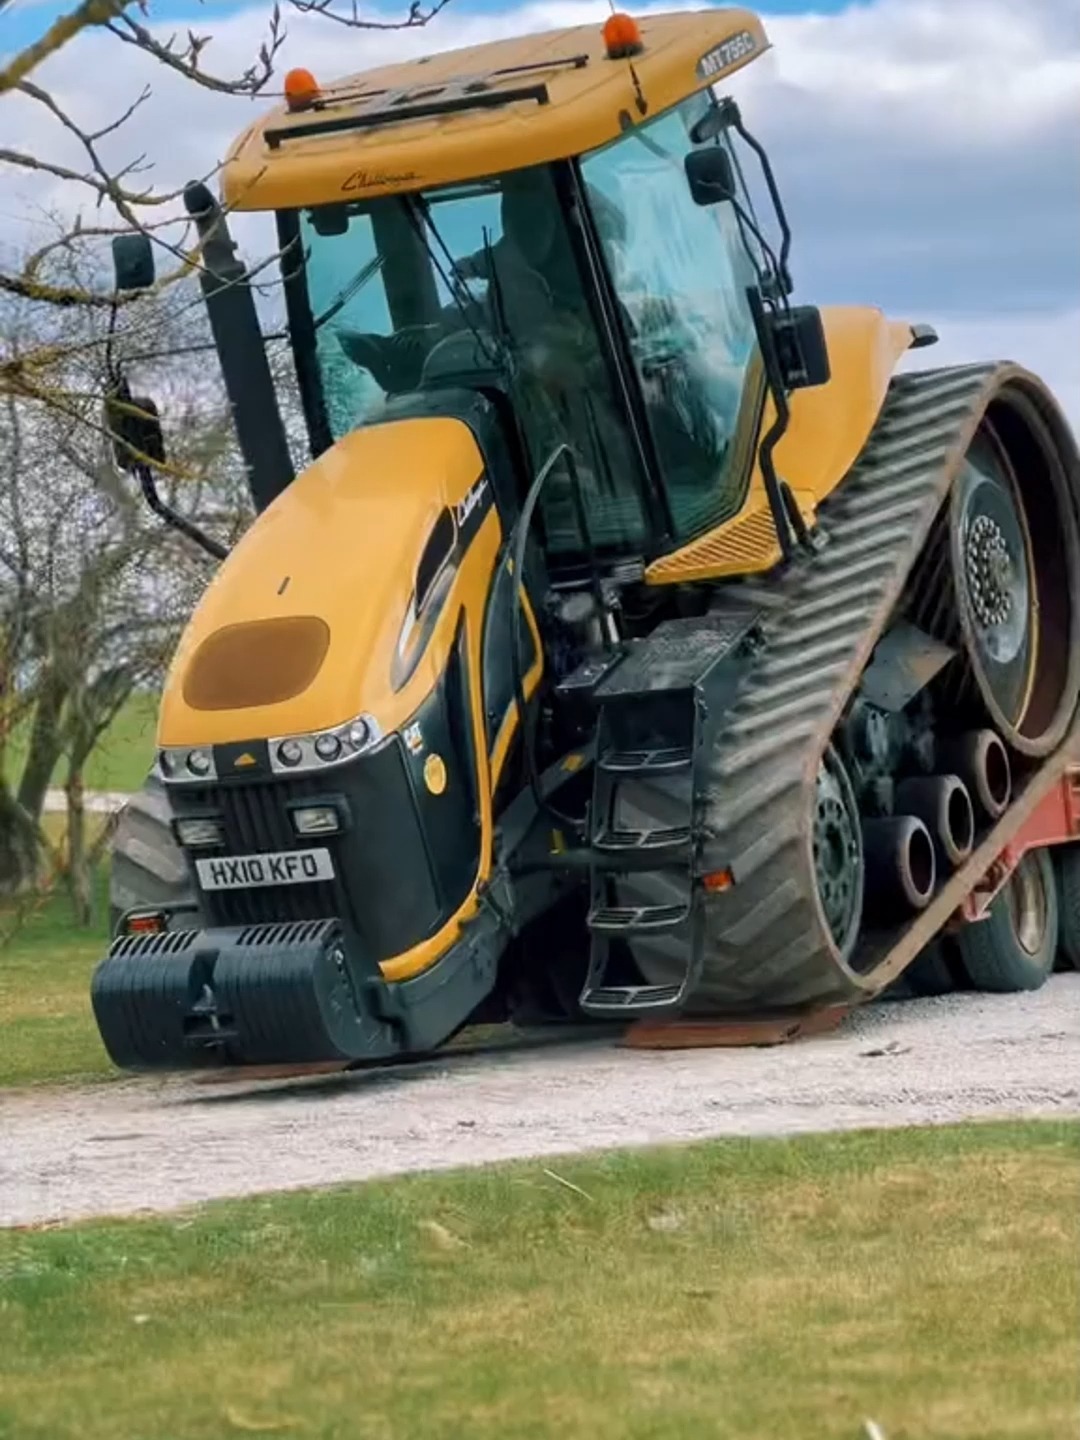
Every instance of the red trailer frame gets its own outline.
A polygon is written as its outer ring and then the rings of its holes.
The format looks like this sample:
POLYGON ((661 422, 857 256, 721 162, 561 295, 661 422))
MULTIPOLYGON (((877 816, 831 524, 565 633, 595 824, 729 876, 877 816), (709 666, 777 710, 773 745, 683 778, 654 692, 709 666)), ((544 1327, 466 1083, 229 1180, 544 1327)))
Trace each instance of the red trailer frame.
POLYGON ((1062 844, 1080 839, 1080 767, 1069 766, 1058 780, 1039 801, 976 885, 969 892, 955 913, 949 929, 984 920, 991 905, 1023 858, 1029 851, 1062 844))

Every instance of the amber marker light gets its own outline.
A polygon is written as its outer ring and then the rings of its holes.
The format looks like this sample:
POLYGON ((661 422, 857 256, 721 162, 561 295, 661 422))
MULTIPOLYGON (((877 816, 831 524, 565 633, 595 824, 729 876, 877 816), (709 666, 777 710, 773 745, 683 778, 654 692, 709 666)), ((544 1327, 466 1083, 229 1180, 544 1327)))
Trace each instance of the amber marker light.
POLYGON ((295 68, 286 73, 284 84, 284 91, 287 108, 294 112, 308 108, 319 98, 320 92, 318 84, 310 71, 303 68, 295 68))
POLYGON ((702 876, 702 883, 704 890, 708 893, 718 893, 730 889, 734 884, 734 878, 729 868, 707 873, 702 876))
POLYGON ((640 28, 637 21, 625 13, 618 12, 611 14, 604 24, 602 33, 608 59, 624 59, 641 53, 644 48, 640 28))
POLYGON ((154 934, 163 933, 165 929, 165 917, 159 913, 144 913, 130 916, 126 923, 126 933, 131 934, 154 934))

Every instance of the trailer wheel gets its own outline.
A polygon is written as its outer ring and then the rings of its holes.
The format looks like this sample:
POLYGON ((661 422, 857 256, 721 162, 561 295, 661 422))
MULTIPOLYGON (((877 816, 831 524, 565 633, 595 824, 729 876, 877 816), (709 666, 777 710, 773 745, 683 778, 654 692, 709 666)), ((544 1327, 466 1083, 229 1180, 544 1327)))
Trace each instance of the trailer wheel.
POLYGON ((966 926, 956 937, 963 963, 975 989, 1005 994, 1041 988, 1053 970, 1059 935, 1059 906, 1053 864, 1047 849, 1028 851, 992 904, 985 920, 966 926))
MULTIPOLYGON (((170 825, 171 812, 163 783, 155 774, 150 774, 141 792, 134 794, 119 815, 111 851, 110 902, 110 935, 115 936, 119 922, 124 913, 133 908, 166 904, 196 904, 196 895, 183 854, 173 837, 170 825)), ((171 917, 169 929, 193 929, 198 923, 197 909, 171 917)))
POLYGON ((1074 969, 1080 969, 1080 846, 1069 845, 1056 847, 1055 862, 1059 907, 1059 959, 1074 969))
POLYGON ((906 980, 911 991, 918 997, 934 997, 950 994, 963 987, 963 967, 957 963, 954 952, 950 952, 948 941, 940 938, 931 942, 911 963, 903 973, 902 979, 906 980))

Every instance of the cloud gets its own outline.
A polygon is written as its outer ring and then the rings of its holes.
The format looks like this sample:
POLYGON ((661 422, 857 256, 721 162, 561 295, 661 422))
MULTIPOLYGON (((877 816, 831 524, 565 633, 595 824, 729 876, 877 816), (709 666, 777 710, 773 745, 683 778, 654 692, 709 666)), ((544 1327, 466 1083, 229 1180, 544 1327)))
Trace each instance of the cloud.
MULTIPOLYGON (((793 265, 801 299, 880 304, 895 314, 936 324, 944 339, 933 358, 1015 354, 1072 392, 1062 396, 1080 425, 1075 355, 1080 351, 1080 167, 1076 162, 1076 137, 1080 132, 1080 6, 1069 0, 875 0, 833 14, 763 15, 775 48, 729 83, 749 125, 769 146, 795 231, 793 265)), ((84 123, 105 124, 148 80, 155 92, 126 135, 112 139, 111 154, 123 160, 145 147, 159 182, 174 185, 208 170, 255 112, 251 104, 198 90, 100 34, 87 35, 45 67, 42 77, 84 123)), ((291 16, 283 65, 303 63, 321 75, 337 77, 387 60, 556 25, 602 22, 609 9, 604 0, 530 4, 478 15, 455 0, 431 26, 413 32, 350 32, 312 17, 291 16)), ((215 33, 205 61, 221 72, 239 71, 249 64, 266 25, 264 7, 239 11, 210 23, 193 3, 193 28, 215 33)), ((77 163, 45 112, 10 96, 0 106, 0 143, 20 143, 77 163)), ((0 208, 0 236, 22 197, 57 204, 70 198, 56 188, 19 182, 0 208)))
POLYGON ((973 360, 1012 361, 1038 373, 1059 400, 1076 434, 1080 439, 1080 305, 1059 313, 999 316, 940 315, 934 323, 941 339, 935 347, 911 353, 906 368, 921 368, 967 362, 973 360))

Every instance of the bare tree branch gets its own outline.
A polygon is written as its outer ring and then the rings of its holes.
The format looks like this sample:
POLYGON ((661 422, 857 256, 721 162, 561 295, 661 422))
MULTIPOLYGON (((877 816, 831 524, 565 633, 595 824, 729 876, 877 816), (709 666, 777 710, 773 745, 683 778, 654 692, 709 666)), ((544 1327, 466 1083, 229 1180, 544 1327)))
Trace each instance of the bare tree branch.
MULTIPOLYGON (((59 182, 73 195, 83 194, 95 211, 105 212, 97 223, 84 224, 79 217, 68 222, 64 233, 41 244, 17 269, 0 261, 0 299, 43 306, 57 312, 58 325, 41 327, 33 344, 15 348, 0 341, 0 391, 43 405, 55 404, 69 419, 73 391, 68 376, 87 348, 103 343, 100 330, 60 323, 81 311, 101 315, 123 313, 123 332, 140 328, 142 313, 131 294, 112 295, 102 243, 116 232, 113 223, 146 235, 176 262, 152 289, 156 294, 202 268, 201 247, 192 241, 191 220, 181 209, 182 189, 159 189, 144 179, 149 163, 141 150, 126 160, 113 158, 113 144, 152 96, 149 85, 105 123, 83 126, 63 103, 62 94, 29 75, 85 30, 95 29, 109 42, 123 42, 203 90, 240 97, 278 93, 270 86, 286 35, 281 5, 275 0, 268 12, 266 35, 249 65, 233 77, 205 68, 213 31, 174 33, 166 38, 152 20, 154 0, 84 0, 47 27, 40 39, 0 65, 0 92, 15 93, 46 111, 63 137, 75 139, 85 156, 85 170, 65 152, 47 153, 34 145, 0 147, 0 164, 28 178, 59 182), (78 276, 65 272, 64 260, 78 251, 96 262, 80 266, 78 276)), ((449 0, 401 0, 408 8, 399 20, 365 16, 360 0, 286 0, 296 13, 316 16, 347 28, 388 31, 423 27, 444 9, 449 0)), ((249 269, 246 285, 280 257, 271 253, 249 269)))
POLYGON ((334 0, 288 0, 292 7, 302 14, 315 14, 349 28, 379 31, 396 31, 422 27, 443 10, 450 0, 436 0, 428 7, 423 6, 419 0, 413 0, 405 18, 401 20, 374 20, 361 15, 358 0, 350 0, 350 9, 346 14, 334 8, 334 0))
POLYGON ((270 16, 267 39, 260 46, 257 63, 247 68, 242 75, 234 79, 215 77, 201 69, 201 55, 213 36, 196 34, 189 30, 182 47, 178 48, 175 35, 165 42, 158 41, 150 31, 127 13, 120 14, 105 26, 116 38, 145 52, 164 65, 207 89, 220 93, 235 95, 254 95, 260 93, 274 74, 274 61, 286 37, 286 32, 282 24, 279 5, 275 3, 270 16))
POLYGON ((60 50, 86 28, 108 24, 122 13, 127 0, 83 0, 74 10, 58 18, 41 37, 17 54, 0 69, 0 94, 15 88, 43 61, 60 50))

